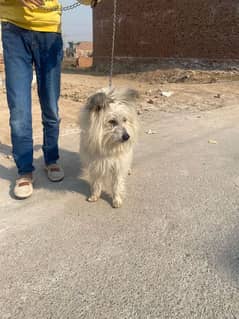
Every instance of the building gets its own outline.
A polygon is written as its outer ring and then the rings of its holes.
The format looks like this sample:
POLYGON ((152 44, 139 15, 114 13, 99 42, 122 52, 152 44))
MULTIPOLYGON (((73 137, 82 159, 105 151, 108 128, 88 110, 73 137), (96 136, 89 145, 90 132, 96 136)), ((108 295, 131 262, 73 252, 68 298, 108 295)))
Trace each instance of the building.
POLYGON ((65 50, 65 54, 64 54, 66 58, 73 58, 75 59, 74 66, 78 68, 88 68, 92 66, 93 60, 92 56, 93 54, 93 46, 92 42, 84 41, 80 42, 75 42, 77 43, 72 42, 68 42, 68 46, 65 50))
MULTIPOLYGON (((128 59, 135 62, 155 61, 162 58, 185 59, 226 60, 239 59, 239 0, 142 0, 144 1, 132 0, 128 1, 122 0, 117 0, 117 26, 115 52, 116 60, 123 60, 128 59)), ((104 0, 98 5, 94 11, 93 31, 94 37, 94 64, 96 65, 109 60, 112 42, 112 26, 113 0, 104 0)))
POLYGON ((84 41, 82 42, 77 43, 76 48, 76 56, 79 57, 92 57, 93 51, 93 43, 91 42, 84 41))
POLYGON ((68 46, 65 50, 65 55, 68 57, 72 57, 77 58, 82 56, 83 57, 91 57, 93 52, 93 46, 92 42, 84 41, 80 41, 82 42, 68 42, 68 46))
POLYGON ((92 59, 93 51, 93 46, 92 42, 82 41, 84 42, 79 42, 76 47, 76 67, 81 68, 88 68, 92 66, 93 62, 93 57, 92 59))

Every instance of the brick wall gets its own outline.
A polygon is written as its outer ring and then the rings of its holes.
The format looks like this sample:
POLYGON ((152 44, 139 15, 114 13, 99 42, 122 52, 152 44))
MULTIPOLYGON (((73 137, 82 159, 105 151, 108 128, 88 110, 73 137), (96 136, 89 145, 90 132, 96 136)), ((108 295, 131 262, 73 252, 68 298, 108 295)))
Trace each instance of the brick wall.
MULTIPOLYGON (((168 58, 191 59, 215 59, 220 60, 235 59, 239 59, 239 0, 128 0, 118 0, 118 16, 116 42, 116 57, 121 58, 132 58, 139 61, 143 59, 168 58)), ((113 0, 103 0, 101 4, 94 10, 94 21, 93 25, 94 41, 94 64, 107 60, 110 53, 112 31, 112 20, 113 0)))

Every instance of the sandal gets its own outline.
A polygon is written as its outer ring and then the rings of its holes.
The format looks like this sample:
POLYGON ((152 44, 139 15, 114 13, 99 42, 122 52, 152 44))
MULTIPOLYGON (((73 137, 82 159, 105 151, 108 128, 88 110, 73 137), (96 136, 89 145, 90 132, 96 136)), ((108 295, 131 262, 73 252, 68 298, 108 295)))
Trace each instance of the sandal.
POLYGON ((53 182, 58 182, 63 180, 64 178, 64 173, 63 169, 59 164, 55 163, 53 164, 47 165, 45 169, 47 173, 48 179, 53 182))
POLYGON ((31 196, 33 192, 33 178, 32 174, 27 174, 25 175, 21 175, 16 181, 14 189, 14 195, 19 199, 25 199, 31 196))

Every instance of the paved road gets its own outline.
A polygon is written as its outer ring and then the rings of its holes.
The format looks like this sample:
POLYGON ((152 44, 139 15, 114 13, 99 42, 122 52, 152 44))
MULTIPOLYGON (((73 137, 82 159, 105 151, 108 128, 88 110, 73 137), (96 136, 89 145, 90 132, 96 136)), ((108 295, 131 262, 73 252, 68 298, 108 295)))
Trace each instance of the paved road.
POLYGON ((107 195, 96 204, 88 204, 85 199, 88 192, 87 185, 79 179, 78 133, 70 132, 61 138, 62 156, 67 177, 61 184, 50 184, 42 171, 42 160, 39 145, 36 146, 36 189, 33 197, 24 201, 16 201, 11 196, 11 187, 15 174, 12 162, 4 156, 9 153, 9 148, 1 145, 0 176, 1 180, 0 197, 0 319, 19 319, 65 319, 94 318, 98 319, 151 318, 189 319, 194 318, 239 318, 239 189, 236 185, 239 172, 239 119, 237 107, 233 107, 204 113, 185 113, 171 114, 152 112, 144 115, 140 140, 135 153, 134 171, 128 182, 128 197, 122 209, 112 210, 107 195), (145 134, 150 128, 157 134, 145 134), (215 140, 217 144, 207 143, 215 140))

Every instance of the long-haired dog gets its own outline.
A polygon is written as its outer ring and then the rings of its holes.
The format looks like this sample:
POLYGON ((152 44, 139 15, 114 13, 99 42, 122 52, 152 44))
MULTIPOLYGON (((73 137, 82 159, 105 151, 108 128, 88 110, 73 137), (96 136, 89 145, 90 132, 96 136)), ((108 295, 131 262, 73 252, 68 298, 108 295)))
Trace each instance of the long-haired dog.
POLYGON ((136 109, 136 101, 138 97, 138 92, 131 89, 111 90, 113 89, 102 89, 101 91, 89 97, 82 113, 80 121, 81 125, 80 157, 83 171, 83 175, 90 183, 91 192, 88 202, 94 202, 98 200, 101 194, 102 190, 110 190, 112 194, 112 203, 113 207, 117 208, 121 206, 125 192, 125 180, 131 167, 133 152, 133 147, 137 138, 138 124, 136 109))

